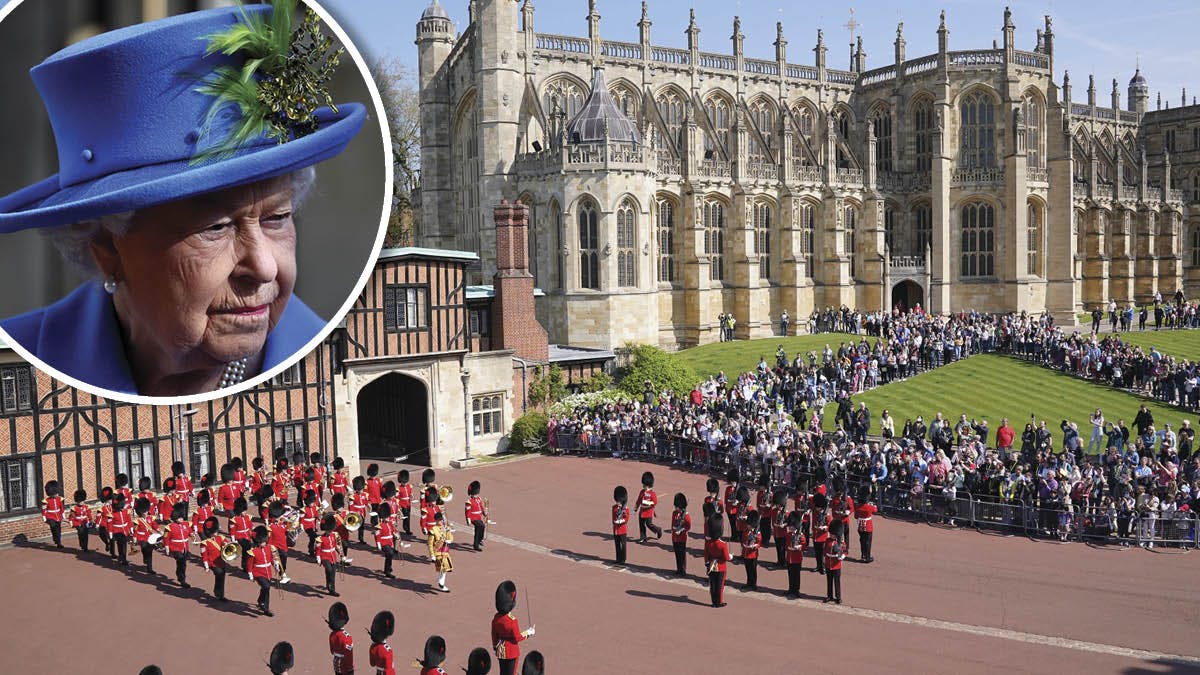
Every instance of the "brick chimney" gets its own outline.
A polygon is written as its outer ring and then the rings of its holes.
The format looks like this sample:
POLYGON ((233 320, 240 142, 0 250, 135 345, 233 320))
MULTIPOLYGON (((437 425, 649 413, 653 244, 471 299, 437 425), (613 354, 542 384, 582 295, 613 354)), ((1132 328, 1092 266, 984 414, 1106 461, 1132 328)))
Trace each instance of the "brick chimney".
POLYGON ((518 358, 545 362, 548 358, 548 338, 546 332, 536 319, 534 300, 534 278, 529 271, 527 248, 529 208, 521 203, 509 204, 505 199, 494 210, 497 272, 494 277, 494 297, 492 309, 493 349, 511 349, 518 358))

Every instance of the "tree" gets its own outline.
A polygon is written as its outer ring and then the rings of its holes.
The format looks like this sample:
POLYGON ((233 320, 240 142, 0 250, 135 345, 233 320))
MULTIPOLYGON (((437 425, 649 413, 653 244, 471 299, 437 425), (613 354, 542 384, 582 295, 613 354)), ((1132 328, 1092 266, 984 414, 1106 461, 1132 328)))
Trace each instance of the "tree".
POLYGON ((632 362, 622 373, 618 386, 620 390, 634 397, 638 397, 643 393, 647 380, 651 383, 655 396, 665 391, 671 391, 677 396, 685 398, 699 380, 692 368, 681 361, 676 355, 650 345, 631 345, 632 362))
POLYGON ((419 96, 414 75, 409 67, 394 57, 377 60, 372 70, 372 75, 377 84, 388 118, 388 124, 393 144, 394 190, 392 210, 385 239, 385 246, 408 245, 412 243, 415 227, 413 205, 413 192, 418 188, 420 169, 420 135, 419 96))
POLYGON ((601 392, 610 388, 613 383, 612 377, 603 371, 597 371, 583 383, 582 388, 583 393, 601 392))
POLYGON ((561 368, 557 365, 551 365, 548 370, 540 366, 535 368, 533 377, 528 387, 528 399, 536 407, 549 406, 565 397, 568 393, 561 368))

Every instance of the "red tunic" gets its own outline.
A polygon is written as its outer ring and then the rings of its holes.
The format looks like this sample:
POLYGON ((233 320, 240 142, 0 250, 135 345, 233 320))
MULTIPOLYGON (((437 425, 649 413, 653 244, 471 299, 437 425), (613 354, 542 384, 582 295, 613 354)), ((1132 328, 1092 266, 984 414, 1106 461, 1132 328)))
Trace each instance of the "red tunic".
POLYGON ((736 500, 736 489, 735 485, 731 483, 726 488, 724 496, 724 512, 735 516, 737 512, 736 500))
POLYGON ((185 522, 172 522, 168 527, 168 531, 166 537, 166 544, 167 550, 171 553, 187 552, 189 541, 192 531, 191 525, 185 522))
POLYGON ((132 531, 132 522, 128 510, 124 509, 117 510, 113 509, 111 517, 111 521, 108 525, 108 531, 113 534, 122 534, 129 536, 132 531))
POLYGON ((266 482, 265 476, 263 470, 257 470, 249 477, 249 490, 252 494, 257 492, 266 482))
POLYGON ((468 522, 482 521, 484 519, 483 504, 482 498, 478 496, 470 496, 464 503, 464 509, 465 517, 468 522))
POLYGON ((810 512, 810 521, 812 524, 812 539, 817 542, 825 542, 828 537, 828 529, 829 525, 832 521, 832 517, 826 514, 822 519, 819 513, 814 512, 810 512))
POLYGON ((271 546, 281 551, 287 551, 288 547, 286 527, 282 522, 276 521, 268 525, 270 531, 269 542, 271 546))
POLYGON ((230 535, 236 540, 248 540, 252 538, 251 534, 253 525, 251 517, 245 514, 241 514, 230 519, 229 524, 230 535))
POLYGON ((354 669, 353 658, 353 639, 350 634, 343 629, 331 631, 329 638, 329 647, 333 661, 333 672, 337 675, 343 675, 353 673, 354 669))
POLYGON ((158 512, 160 522, 166 523, 170 522, 171 513, 176 500, 175 493, 167 493, 158 501, 158 512))
POLYGON ((796 530, 794 535, 790 529, 784 534, 787 538, 786 560, 787 564, 801 564, 803 561, 804 549, 808 542, 805 539, 803 532, 796 530))
POLYGON ((316 484, 316 492, 318 497, 322 497, 325 484, 325 474, 326 476, 325 468, 321 465, 318 464, 313 466, 314 481, 316 484))
POLYGON ((304 483, 301 488, 301 496, 306 495, 310 491, 319 497, 321 493, 321 484, 314 479, 314 481, 304 483))
POLYGON ((55 496, 46 498, 45 505, 43 506, 42 513, 44 520, 48 521, 61 522, 64 515, 64 509, 62 497, 55 496))
POLYGON ((366 491, 369 503, 373 505, 381 503, 382 480, 377 476, 366 479, 366 491))
POLYGON ((658 501, 657 496, 654 490, 649 488, 645 488, 640 491, 636 504, 639 512, 639 517, 645 519, 654 517, 654 509, 658 501))
POLYGON ((742 538, 741 542, 743 559, 749 560, 758 558, 762 537, 759 531, 751 529, 747 529, 742 538))
POLYGON ((203 532, 203 525, 207 518, 213 516, 213 511, 211 507, 204 506, 206 507, 198 507, 192 517, 191 520, 192 529, 197 532, 203 532))
POLYGON ((289 493, 289 485, 286 473, 277 473, 272 481, 272 488, 276 498, 287 502, 289 493))
POLYGON ((223 569, 227 566, 221 555, 221 550, 227 542, 226 538, 222 535, 217 534, 210 538, 203 541, 201 548, 201 558, 203 562, 211 568, 223 569))
POLYGON ((302 486, 304 482, 304 475, 306 467, 302 464, 296 464, 291 469, 290 473, 293 486, 298 488, 302 486))
POLYGON ((713 504, 715 514, 724 514, 724 509, 722 501, 715 495, 709 494, 705 499, 705 504, 713 504))
POLYGON ((251 573, 254 578, 266 578, 269 582, 273 577, 273 557, 270 544, 266 544, 261 546, 257 546, 251 549, 250 553, 251 561, 251 573))
POLYGON ((441 512, 439 507, 435 504, 428 504, 422 507, 421 520, 421 526, 422 532, 426 534, 432 530, 436 521, 436 514, 441 512))
POLYGON ((233 510, 235 501, 238 495, 236 487, 231 484, 224 484, 218 489, 217 500, 222 510, 229 512, 233 510))
POLYGON ((855 508, 854 515, 857 521, 859 532, 873 532, 873 516, 877 511, 877 507, 872 503, 869 502, 859 505, 855 508))
POLYGON ((307 530, 313 530, 317 529, 318 521, 320 518, 319 508, 315 505, 304 506, 299 520, 301 528, 307 530))
POLYGON ((369 510, 368 505, 368 497, 364 490, 353 493, 347 503, 347 510, 352 513, 356 513, 366 519, 369 510))
POLYGON ((765 488, 761 488, 757 491, 756 498, 756 509, 760 514, 764 514, 770 507, 770 496, 768 492, 765 488))
POLYGON ((320 536, 318 540, 317 551, 317 557, 319 561, 336 564, 339 560, 338 551, 338 535, 331 532, 320 536))
POLYGON ((394 547, 395 541, 395 527, 390 519, 382 519, 379 523, 375 533, 375 540, 378 548, 390 547, 394 547))
POLYGON ((116 493, 125 496, 125 503, 131 507, 133 503, 132 494, 132 489, 128 487, 117 488, 116 493))
POLYGON ((178 500, 189 501, 192 495, 193 487, 190 478, 182 474, 176 477, 175 494, 178 500))
POLYGON ((686 542, 691 528, 691 520, 690 515, 683 511, 677 509, 672 512, 671 530, 672 528, 671 541, 674 543, 686 542))
POLYGON ((107 531, 111 531, 110 529, 112 518, 112 507, 108 504, 104 504, 95 515, 95 522, 98 527, 107 531))
POLYGON ((344 470, 338 470, 332 475, 331 484, 331 490, 333 494, 341 494, 345 495, 348 491, 349 487, 349 480, 347 474, 344 470))
POLYGON ((769 512, 772 524, 772 535, 778 539, 786 536, 787 532, 786 519, 782 519, 782 525, 780 515, 786 513, 786 507, 782 506, 771 506, 769 512))
POLYGON ((139 543, 144 543, 148 541, 150 535, 157 531, 154 521, 148 517, 139 517, 135 519, 133 534, 134 540, 139 543))
POLYGON ((837 543, 837 539, 827 539, 824 545, 825 567, 828 570, 840 570, 842 566, 842 559, 845 555, 834 555, 833 551, 837 543))
POLYGON ((854 513, 855 505, 852 499, 848 496, 841 500, 834 499, 832 509, 834 518, 840 520, 843 524, 843 532, 848 532, 852 514, 854 513))
POLYGON ((722 540, 718 539, 710 539, 706 541, 704 549, 704 559, 706 570, 712 561, 717 561, 716 570, 724 573, 727 569, 726 564, 729 559, 728 545, 722 540))
POLYGON ((612 512, 611 516, 614 535, 626 535, 628 522, 628 509, 622 505, 615 503, 612 507, 612 512))
POLYGON ((505 614, 497 613, 494 617, 491 624, 491 643, 498 659, 518 659, 520 655, 519 643, 527 638, 520 631, 518 620, 510 613, 505 614))
POLYGON ((369 654, 369 660, 370 666, 374 667, 376 675, 395 675, 395 671, 393 665, 393 653, 390 646, 385 642, 372 644, 369 654))
POLYGON ((411 508, 413 492, 411 484, 405 483, 397 487, 397 497, 399 505, 403 508, 411 508))
POLYGON ((91 520, 91 510, 86 504, 76 504, 71 508, 70 521, 71 526, 78 528, 85 526, 87 522, 91 520))
POLYGON ((157 501, 155 495, 152 491, 146 490, 138 493, 138 498, 145 498, 151 506, 152 510, 157 501))
POLYGON ((234 474, 233 483, 238 497, 239 496, 246 491, 247 485, 247 477, 244 469, 235 469, 234 474))

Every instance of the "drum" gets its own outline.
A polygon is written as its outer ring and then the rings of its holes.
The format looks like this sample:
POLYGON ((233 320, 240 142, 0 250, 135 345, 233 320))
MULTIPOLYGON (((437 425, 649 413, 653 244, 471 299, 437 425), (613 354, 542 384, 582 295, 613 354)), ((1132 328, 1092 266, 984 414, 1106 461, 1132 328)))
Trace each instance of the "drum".
POLYGON ((159 546, 162 541, 162 534, 157 532, 149 535, 147 539, 147 543, 155 547, 159 546))

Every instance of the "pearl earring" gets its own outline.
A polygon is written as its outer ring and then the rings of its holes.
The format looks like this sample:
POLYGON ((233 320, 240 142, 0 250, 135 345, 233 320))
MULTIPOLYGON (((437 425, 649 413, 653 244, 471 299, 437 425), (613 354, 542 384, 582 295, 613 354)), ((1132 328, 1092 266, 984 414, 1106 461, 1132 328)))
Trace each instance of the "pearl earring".
POLYGON ((103 285, 104 289, 110 296, 116 293, 118 283, 114 277, 109 277, 104 281, 103 285))

